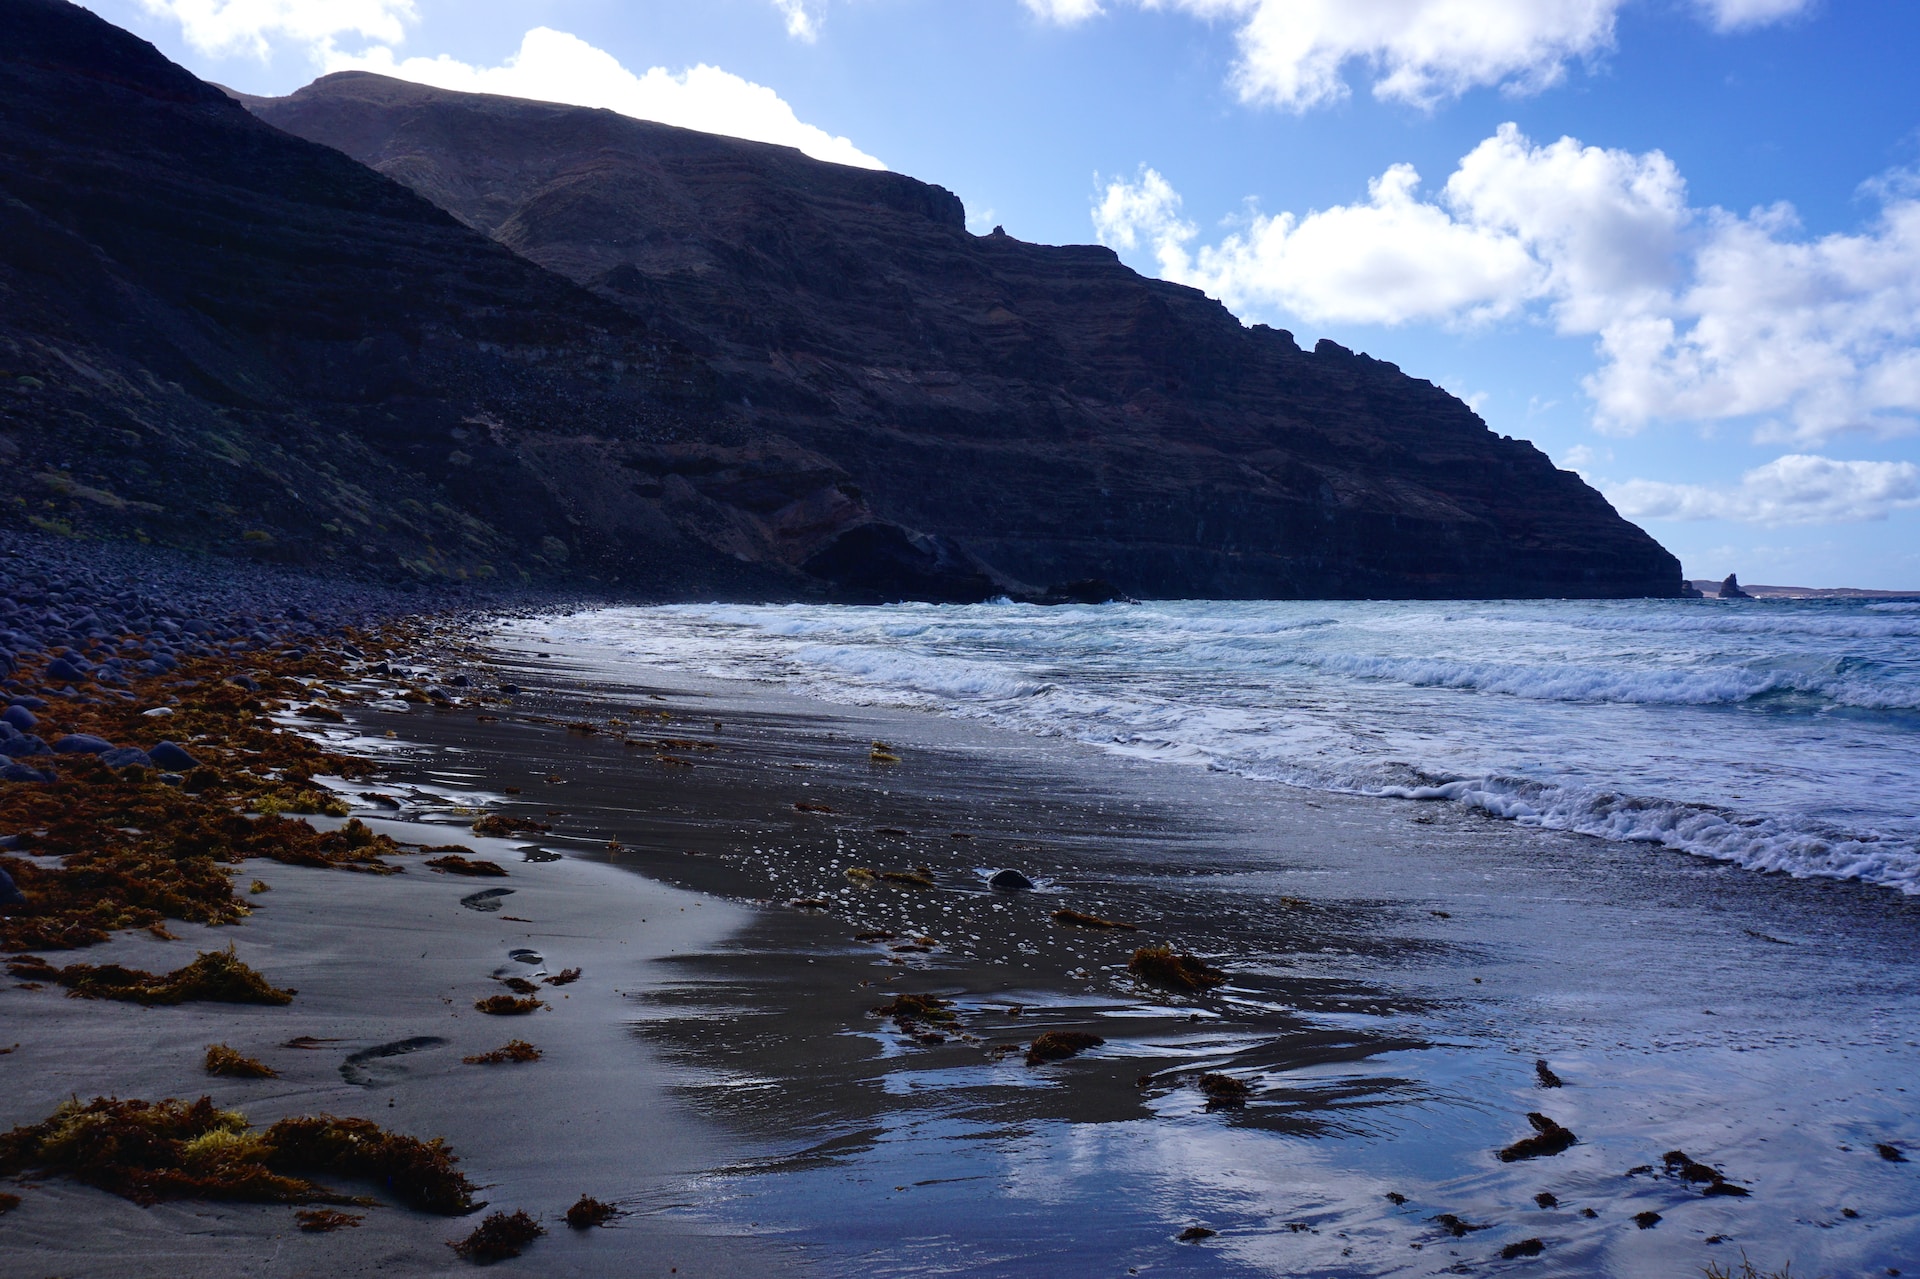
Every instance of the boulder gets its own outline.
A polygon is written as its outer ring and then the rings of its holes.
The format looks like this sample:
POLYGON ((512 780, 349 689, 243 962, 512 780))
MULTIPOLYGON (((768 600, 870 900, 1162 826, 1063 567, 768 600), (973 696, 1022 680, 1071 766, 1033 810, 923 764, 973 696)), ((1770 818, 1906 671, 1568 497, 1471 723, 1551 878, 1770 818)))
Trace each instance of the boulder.
POLYGON ((148 753, 136 747, 121 747, 101 753, 100 757, 102 762, 115 769, 131 767, 152 768, 154 763, 148 753))
POLYGON ((68 754, 86 754, 103 755, 115 749, 112 743, 96 736, 85 734, 70 734, 57 739, 52 746, 55 753, 68 754))
POLYGON ((1032 881, 1019 871, 1012 869, 1002 869, 989 876, 988 883, 994 889, 1000 891, 1017 891, 1031 889, 1035 886, 1032 881))
POLYGON ((164 770, 184 773, 199 766, 199 762, 183 748, 170 741, 162 741, 147 753, 152 764, 164 770))
POLYGON ((0 712, 0 720, 23 732, 29 731, 37 726, 38 718, 23 705, 16 704, 8 707, 4 712, 0 712))

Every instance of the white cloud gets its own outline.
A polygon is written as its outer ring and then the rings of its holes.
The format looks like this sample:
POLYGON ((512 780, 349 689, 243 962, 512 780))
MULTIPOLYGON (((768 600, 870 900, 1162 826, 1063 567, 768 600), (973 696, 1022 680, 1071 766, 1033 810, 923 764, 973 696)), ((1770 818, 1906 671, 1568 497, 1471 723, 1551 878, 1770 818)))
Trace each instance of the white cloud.
POLYGON ((1102 14, 1104 10, 1099 0, 1021 0, 1026 8, 1043 19, 1064 25, 1070 25, 1102 14))
POLYGON ((389 48, 377 47, 362 56, 332 52, 324 59, 327 71, 359 69, 449 89, 606 108, 633 117, 704 131, 794 147, 818 159, 867 168, 887 167, 849 141, 799 120, 791 107, 771 89, 704 63, 677 74, 658 66, 636 76, 612 55, 571 34, 542 27, 527 32, 518 51, 496 67, 479 67, 446 57, 398 59, 389 48))
POLYGON ((390 44, 401 42, 406 25, 416 18, 413 0, 139 0, 148 13, 177 20, 188 43, 201 52, 215 56, 246 54, 265 60, 275 40, 289 40, 309 47, 330 48, 337 38, 348 35, 390 44))
POLYGON ((1700 7, 1718 29, 1725 31, 1768 24, 1800 13, 1811 7, 1812 0, 1699 0, 1700 7))
POLYGON ((1880 218, 1863 232, 1806 238, 1785 205, 1741 215, 1689 206, 1683 179, 1668 157, 1584 146, 1570 137, 1539 147, 1507 124, 1465 156, 1435 197, 1423 197, 1412 167, 1396 164, 1370 183, 1366 201, 1298 214, 1253 214, 1210 245, 1181 213, 1180 195, 1153 169, 1104 187, 1092 214, 1100 240, 1123 250, 1150 249, 1163 276, 1204 289, 1243 314, 1277 310, 1311 322, 1482 324, 1505 317, 1530 314, 1570 335, 1593 337, 1602 364, 1585 382, 1603 430, 1630 434, 1657 420, 1718 421, 1758 418, 1762 440, 1812 443, 1853 428, 1890 436, 1920 427, 1920 197, 1884 183, 1880 218))
MULTIPOLYGON (((1568 62, 1597 55, 1612 48, 1616 13, 1625 0, 1130 0, 1141 8, 1178 10, 1202 19, 1233 21, 1240 54, 1234 73, 1235 88, 1245 102, 1302 111, 1346 97, 1348 68, 1357 63, 1372 69, 1375 96, 1428 108, 1478 87, 1498 86, 1510 92, 1534 92, 1563 78, 1568 62)), ((1762 25, 1804 10, 1813 0, 1698 0, 1703 16, 1721 31, 1762 25)), ((1068 25, 1104 13, 1099 0, 1022 0, 1028 9, 1049 20, 1068 25)))
MULTIPOLYGON (((636 76, 611 54, 569 34, 541 26, 527 32, 518 51, 496 67, 475 66, 449 58, 401 57, 395 52, 416 16, 413 0, 139 0, 149 12, 178 21, 189 44, 212 56, 246 53, 265 59, 280 42, 302 46, 325 71, 366 70, 445 88, 605 108, 638 118, 796 148, 818 159, 866 168, 887 167, 848 140, 801 121, 787 102, 769 88, 704 63, 677 73, 656 66, 636 76), (342 51, 338 41, 351 36, 370 43, 359 54, 342 51)), ((813 0, 774 0, 793 35, 810 41, 818 32, 813 0)))
POLYGON ((787 31, 790 36, 808 43, 814 42, 818 37, 822 18, 806 0, 771 0, 784 18, 787 31))
POLYGON ((1772 525, 1849 523, 1883 520, 1896 511, 1920 507, 1920 466, 1908 461, 1840 461, 1818 456, 1791 454, 1747 472, 1736 487, 1726 488, 1637 480, 1601 487, 1620 513, 1632 519, 1723 520, 1772 525))

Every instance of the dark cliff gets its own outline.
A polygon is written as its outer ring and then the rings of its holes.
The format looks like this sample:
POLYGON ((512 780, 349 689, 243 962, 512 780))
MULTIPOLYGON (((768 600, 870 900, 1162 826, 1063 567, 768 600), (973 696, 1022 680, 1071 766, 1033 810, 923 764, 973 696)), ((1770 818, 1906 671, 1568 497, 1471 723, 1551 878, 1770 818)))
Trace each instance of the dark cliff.
POLYGON ((1678 562, 1582 482, 1526 443, 1497 437, 1458 399, 1389 365, 1326 343, 1303 353, 1286 332, 1244 326, 1198 291, 1138 276, 1102 247, 1048 247, 968 233, 956 197, 906 177, 816 162, 792 150, 702 134, 586 109, 447 92, 361 73, 330 76, 285 99, 249 101, 264 120, 339 149, 402 182, 518 253, 594 289, 700 353, 716 370, 731 436, 780 438, 839 463, 881 515, 953 538, 1012 576, 1037 583, 1099 576, 1137 595, 1670 595, 1679 592, 1678 562))
POLYGON ((952 195, 905 177, 823 165, 791 152, 581 110, 431 91, 363 75, 331 77, 287 99, 240 103, 65 0, 0 0, 0 522, 419 576, 586 576, 656 595, 978 597, 1009 586, 1102 577, 1137 595, 1628 595, 1678 592, 1673 558, 1529 445, 1496 438, 1458 401, 1386 364, 1239 324, 1196 292, 1139 277, 1098 248, 1048 248, 969 234, 952 195))

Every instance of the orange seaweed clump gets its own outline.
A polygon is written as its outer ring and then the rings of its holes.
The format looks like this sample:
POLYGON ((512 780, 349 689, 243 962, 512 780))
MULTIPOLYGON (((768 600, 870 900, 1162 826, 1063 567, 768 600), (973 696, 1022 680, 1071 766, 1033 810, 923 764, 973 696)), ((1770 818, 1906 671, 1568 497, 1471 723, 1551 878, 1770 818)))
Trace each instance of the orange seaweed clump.
POLYGON ((519 832, 531 832, 544 833, 550 831, 550 826, 529 819, 500 814, 488 814, 473 822, 471 828, 475 836, 501 838, 510 837, 519 832))
POLYGON ((548 1006, 540 999, 531 997, 517 997, 510 995, 494 995, 476 1001, 474 1007, 477 1011, 492 1015, 521 1015, 530 1014, 548 1006))
POLYGON ((207 1074, 226 1077, 260 1079, 278 1077, 278 1072, 255 1059, 248 1058, 225 1044, 208 1045, 204 1062, 204 1068, 207 1074))
POLYGON ((502 1212, 491 1213, 475 1231, 462 1240, 449 1242, 448 1246, 463 1258, 483 1264, 519 1256, 524 1249, 545 1232, 538 1222, 523 1211, 517 1211, 510 1215, 502 1212))
POLYGON ((923 995, 902 993, 897 995, 887 1004, 872 1009, 876 1015, 908 1021, 923 1020, 938 1022, 955 1021, 955 1015, 951 1010, 951 1001, 929 994, 923 995))
POLYGON ((170 1005, 195 1001, 279 1005, 289 1004, 297 991, 273 987, 263 976, 239 960, 230 945, 226 950, 201 953, 192 963, 164 975, 113 965, 74 964, 59 968, 36 956, 23 956, 7 962, 8 973, 28 980, 53 982, 68 989, 73 997, 116 1000, 150 1005, 170 1005))
POLYGON ((582 975, 582 969, 576 967, 565 969, 557 974, 549 975, 543 979, 549 986, 564 986, 579 980, 582 975))
POLYGON ((541 1059, 543 1055, 540 1049, 522 1039, 513 1039, 501 1048, 463 1058, 465 1064, 485 1065, 534 1062, 541 1059))
POLYGON ((331 1209, 313 1209, 296 1212, 296 1221, 300 1230, 307 1233, 327 1233, 349 1227, 358 1227, 364 1218, 360 1215, 331 1209))
POLYGON ((1129 964, 1129 971, 1142 980, 1160 986, 1193 991, 1207 990, 1225 983, 1227 975, 1189 954, 1175 952, 1168 946, 1160 945, 1136 949, 1129 964))
POLYGON ((264 1140, 272 1149, 271 1164, 277 1168, 321 1171, 371 1181, 384 1186, 412 1208, 441 1215, 457 1215, 473 1210, 472 1185, 455 1167, 458 1161, 441 1139, 422 1140, 388 1132, 369 1120, 324 1116, 283 1119, 267 1129, 264 1140))

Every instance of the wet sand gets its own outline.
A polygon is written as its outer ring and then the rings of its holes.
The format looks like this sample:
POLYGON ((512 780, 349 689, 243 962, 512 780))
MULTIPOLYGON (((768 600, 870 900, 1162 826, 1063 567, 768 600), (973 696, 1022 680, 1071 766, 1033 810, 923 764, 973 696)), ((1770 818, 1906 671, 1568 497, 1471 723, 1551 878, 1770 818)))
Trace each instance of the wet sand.
MULTIPOLYGON (((285 1009, 131 1009, 0 987, 0 1013, 23 1048, 1 1060, 0 1124, 38 1119, 69 1091, 214 1096, 259 1120, 329 1108, 450 1142, 494 1206, 543 1214, 552 1232, 502 1274, 1428 1274, 1677 1275, 1741 1259, 1806 1274, 1884 1274, 1920 1255, 1920 1164, 1880 1159, 1876 1142, 1920 1152, 1913 1102, 1920 903, 1876 888, 1758 876, 1677 854, 1519 829, 1440 806, 1327 796, 1127 760, 922 715, 823 707, 764 690, 632 669, 590 670, 501 645, 474 678, 524 686, 511 705, 381 710, 345 704, 347 725, 304 729, 385 758, 383 777, 342 790, 398 839, 464 843, 510 868, 507 880, 464 880, 423 870, 387 880, 250 862, 241 873, 273 885, 246 924, 173 943, 127 938, 86 954, 159 968, 222 942, 301 997, 285 1009), (470 1010, 516 946, 586 974, 531 1018, 489 1018, 470 1010), (1208 994, 1156 991, 1124 971, 1133 948, 1164 941, 1207 958, 1230 979, 1208 994), (284 1079, 243 1084, 200 1075, 198 1054, 221 1039, 284 1070, 284 1079), (1494 1152, 1527 1134, 1535 1110, 1579 1135, 1564 1154, 1506 1164, 1494 1152), (1071 1060, 1029 1068, 1019 1051, 1045 1030, 1092 1031, 1107 1042, 1071 1060), (630 1209, 613 1229, 573 1237, 556 1215, 583 1191, 630 1209), (902 992, 950 999, 955 1019, 902 1026, 873 1012, 902 992), (1709 1196, 1662 1166, 1678 1148, 1752 1194, 1709 1196), (519 1035, 548 1051, 526 1066, 466 1067, 459 1059, 519 1035), (481 841, 462 829, 484 810, 551 826, 513 841, 481 841), (420 1036, 449 1042, 363 1062, 361 1083, 342 1075, 350 1054, 420 1036), (1214 1071, 1249 1085, 1244 1105, 1210 1105, 1197 1080, 1214 1071), (1088 932, 1052 922, 1062 907, 1137 924, 1136 932, 1088 932), (496 885, 515 889, 492 914, 461 908, 459 898, 496 885), (995 893, 983 873, 1018 867, 1038 888, 995 893), (924 875, 931 887, 848 876, 851 867, 924 875), (277 1047, 301 1034, 340 1040, 321 1051, 277 1047), (1566 1086, 1540 1087, 1535 1059, 1546 1058, 1566 1086)), ((468 1227, 388 1207, 334 1236, 295 1235, 285 1209, 193 1204, 147 1209, 50 1180, 0 1226, 4 1274, 331 1274, 464 1272, 441 1244, 468 1227)))
POLYGON ((1920 1148, 1910 1084, 1920 1035, 1920 902, 1878 888, 1760 875, 1651 848, 1523 829, 1444 806, 1330 796, 1122 759, 918 714, 821 707, 767 691, 633 669, 587 671, 527 653, 509 666, 553 719, 624 718, 627 728, 584 738, 547 726, 543 752, 503 720, 507 757, 566 758, 566 808, 595 817, 626 846, 618 861, 651 876, 761 907, 725 946, 674 961, 675 980, 635 998, 643 1035, 702 1081, 689 1089, 703 1111, 773 1147, 693 1211, 709 1221, 773 1223, 813 1255, 870 1274, 1124 1272, 1431 1274, 1461 1265, 1549 1274, 1670 1275, 1740 1260, 1809 1273, 1881 1274, 1920 1253, 1920 1183, 1874 1147, 1920 1148), (1210 958, 1232 979, 1199 997, 1152 991, 1123 972, 1131 948, 1161 940, 1210 958), (869 1012, 899 989, 950 997, 972 1042, 916 1043, 869 1012), (1074 1061, 1032 1069, 992 1050, 1059 1028, 1095 1031, 1109 1042, 1074 1061), (1495 1152, 1529 1134, 1528 1112, 1546 1113, 1580 1137, 1563 1155, 1504 1163, 1495 1152), (1662 1164, 1679 1149, 1749 1193, 1707 1195, 1662 1164), (1244 1107, 1210 1109, 1195 1080, 1223 1070, 1253 1087, 1244 1107), (1050 922, 1061 906, 1140 924, 1138 933, 1083 933, 1050 922), (932 890, 849 881, 847 866, 930 870, 932 890), (1036 893, 994 894, 982 873, 1011 865, 1041 883, 1036 893), (668 737, 713 749, 673 748, 687 769, 620 742, 668 737), (899 765, 870 762, 871 740, 895 746, 899 765), (1535 1060, 1547 1059, 1566 1086, 1541 1088, 1535 1060), (1177 1237, 1194 1224, 1220 1232, 1194 1244, 1177 1237), (938 943, 929 953, 892 951, 917 937, 938 943), (1441 1215, 1486 1228, 1455 1237, 1441 1215), (1538 1256, 1500 1256, 1534 1238, 1538 1256), (643 730, 637 711, 673 716, 643 730))

